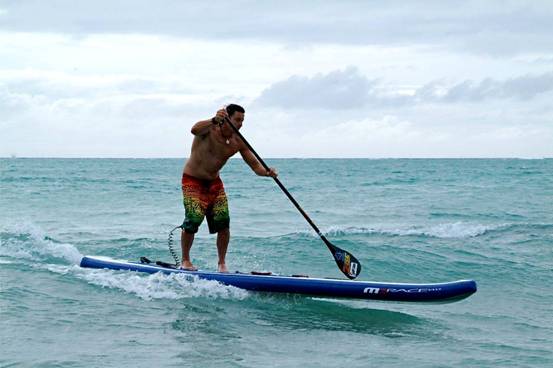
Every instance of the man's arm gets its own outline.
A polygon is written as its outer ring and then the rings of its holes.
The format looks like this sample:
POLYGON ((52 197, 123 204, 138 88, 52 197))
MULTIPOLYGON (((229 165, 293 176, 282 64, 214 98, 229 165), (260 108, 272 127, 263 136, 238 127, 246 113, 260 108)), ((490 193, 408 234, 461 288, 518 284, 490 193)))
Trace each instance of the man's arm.
POLYGON ((239 151, 245 161, 258 176, 264 176, 277 177, 278 173, 277 173, 276 169, 272 168, 268 171, 264 168, 254 155, 248 148, 245 147, 239 151))
POLYGON ((211 119, 208 120, 200 121, 193 125, 192 129, 191 127, 191 132, 193 135, 200 136, 206 135, 210 130, 213 125, 214 125, 211 119))
POLYGON ((191 129, 191 134, 198 136, 208 135, 206 134, 210 132, 211 127, 222 122, 227 115, 226 110, 221 109, 217 112, 215 117, 210 119, 197 122, 191 129))

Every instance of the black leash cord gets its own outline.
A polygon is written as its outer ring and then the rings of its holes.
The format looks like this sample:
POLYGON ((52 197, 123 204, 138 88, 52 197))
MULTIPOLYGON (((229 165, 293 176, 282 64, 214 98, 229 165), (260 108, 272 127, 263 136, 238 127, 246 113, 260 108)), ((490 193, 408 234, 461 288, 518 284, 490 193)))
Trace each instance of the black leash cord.
POLYGON ((178 268, 180 265, 180 261, 179 257, 177 253, 173 247, 173 233, 176 229, 183 228, 183 225, 180 225, 171 230, 168 236, 168 245, 169 251, 171 255, 175 261, 175 264, 178 268))

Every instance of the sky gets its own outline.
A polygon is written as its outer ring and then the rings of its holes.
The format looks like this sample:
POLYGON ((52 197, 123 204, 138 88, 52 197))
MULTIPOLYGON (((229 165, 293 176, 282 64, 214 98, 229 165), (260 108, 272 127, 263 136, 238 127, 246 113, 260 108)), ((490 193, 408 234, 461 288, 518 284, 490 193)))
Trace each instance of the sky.
POLYGON ((103 0, 85 1, 63 0, 0 0, 0 157, 189 157, 192 136, 189 129, 197 121, 211 118, 220 107, 235 102, 247 109, 242 133, 262 157, 366 157, 370 158, 455 157, 509 157, 532 158, 553 157, 553 1, 233 1, 103 0))

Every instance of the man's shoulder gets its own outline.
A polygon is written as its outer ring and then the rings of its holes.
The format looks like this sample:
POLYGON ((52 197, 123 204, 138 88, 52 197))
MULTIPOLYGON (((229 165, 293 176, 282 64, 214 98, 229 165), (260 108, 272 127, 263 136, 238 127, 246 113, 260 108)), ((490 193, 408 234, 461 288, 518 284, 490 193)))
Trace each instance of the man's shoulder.
POLYGON ((211 129, 206 132, 202 134, 200 134, 194 135, 194 139, 204 140, 212 134, 210 134, 211 130, 211 129))

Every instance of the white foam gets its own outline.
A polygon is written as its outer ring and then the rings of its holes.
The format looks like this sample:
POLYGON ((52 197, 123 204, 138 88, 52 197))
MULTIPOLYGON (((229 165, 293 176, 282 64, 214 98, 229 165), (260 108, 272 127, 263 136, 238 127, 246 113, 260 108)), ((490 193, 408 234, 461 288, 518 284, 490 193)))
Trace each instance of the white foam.
POLYGON ((30 224, 14 224, 6 228, 3 232, 14 235, 8 239, 0 241, 0 256, 7 256, 20 259, 31 259, 36 261, 37 256, 45 258, 50 257, 61 258, 73 264, 79 264, 82 254, 73 245, 66 243, 58 243, 47 238, 42 230, 37 226, 30 224))
POLYGON ((479 224, 474 224, 462 222, 457 222, 453 223, 445 223, 427 227, 409 229, 403 232, 401 230, 397 232, 401 235, 425 235, 440 238, 466 238, 479 236, 496 227, 479 224))
MULTIPOLYGON (((87 269, 83 269, 74 265, 71 271, 78 277, 94 285, 107 288, 123 290, 128 293, 134 294, 141 298, 146 300, 157 299, 177 299, 201 297, 228 299, 245 299, 249 294, 247 291, 230 286, 226 286, 214 281, 204 280, 181 274, 173 274, 167 275, 160 273, 148 275, 148 274, 126 271, 99 270, 87 269)), ((62 268, 50 269, 55 272, 68 272, 62 268)))
POLYGON ((435 225, 427 226, 392 227, 386 226, 372 228, 358 227, 341 227, 337 226, 329 228, 326 232, 327 235, 335 235, 333 236, 356 234, 383 234, 400 236, 413 235, 419 235, 440 238, 466 238, 479 236, 491 230, 499 228, 504 225, 491 226, 480 224, 461 222, 455 222, 453 223, 444 223, 435 225))
MULTIPOLYGON (((362 227, 346 226, 329 226, 326 231, 324 231, 325 235, 332 236, 348 235, 359 234, 368 234, 377 232, 375 229, 362 227)), ((310 231, 309 234, 318 237, 318 235, 310 231)))

